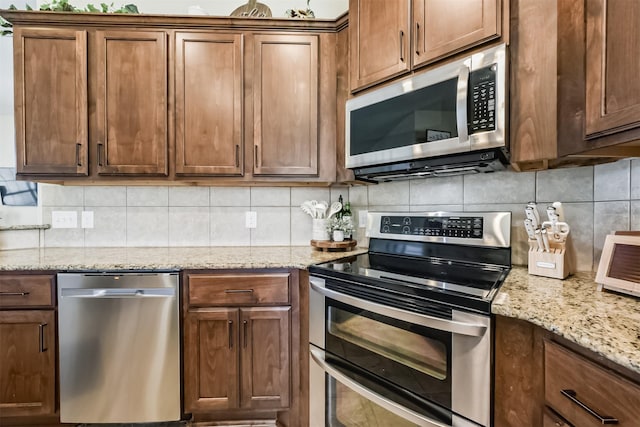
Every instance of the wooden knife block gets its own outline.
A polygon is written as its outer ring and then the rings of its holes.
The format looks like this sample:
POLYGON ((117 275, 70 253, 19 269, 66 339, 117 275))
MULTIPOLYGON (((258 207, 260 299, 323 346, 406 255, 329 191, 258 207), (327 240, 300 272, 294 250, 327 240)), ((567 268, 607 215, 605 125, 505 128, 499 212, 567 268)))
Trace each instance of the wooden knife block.
POLYGON ((553 278, 564 279, 571 274, 570 262, 566 248, 564 244, 550 244, 550 251, 546 252, 537 248, 537 242, 534 240, 529 240, 528 265, 528 270, 529 274, 553 278))

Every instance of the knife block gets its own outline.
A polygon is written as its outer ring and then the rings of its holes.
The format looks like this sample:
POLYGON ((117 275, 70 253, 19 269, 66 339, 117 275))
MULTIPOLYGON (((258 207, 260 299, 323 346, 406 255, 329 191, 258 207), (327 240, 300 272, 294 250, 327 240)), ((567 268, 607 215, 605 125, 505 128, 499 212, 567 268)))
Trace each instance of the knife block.
POLYGON ((529 240, 528 265, 528 273, 534 275, 560 279, 564 279, 571 274, 570 263, 567 250, 564 244, 550 244, 550 251, 547 252, 537 248, 537 242, 534 240, 529 240))

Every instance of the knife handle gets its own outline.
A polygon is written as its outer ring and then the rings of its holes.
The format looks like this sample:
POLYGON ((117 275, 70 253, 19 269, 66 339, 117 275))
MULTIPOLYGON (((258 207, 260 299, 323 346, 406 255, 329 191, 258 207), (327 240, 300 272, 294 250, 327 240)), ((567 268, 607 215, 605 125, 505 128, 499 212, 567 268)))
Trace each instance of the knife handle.
POLYGON ((543 250, 544 245, 543 244, 542 236, 541 231, 543 231, 539 228, 538 227, 535 231, 535 236, 538 246, 538 250, 543 250))
POLYGON ((542 239, 545 253, 550 251, 549 240, 547 232, 547 229, 542 229, 541 232, 542 239))
POLYGON ((539 215, 534 203, 533 207, 530 203, 525 209, 525 214, 527 218, 527 219, 531 220, 533 227, 537 229, 540 224, 539 215))
POLYGON ((524 220, 524 223, 525 229, 530 240, 535 240, 535 227, 533 227, 532 221, 528 218, 524 220))

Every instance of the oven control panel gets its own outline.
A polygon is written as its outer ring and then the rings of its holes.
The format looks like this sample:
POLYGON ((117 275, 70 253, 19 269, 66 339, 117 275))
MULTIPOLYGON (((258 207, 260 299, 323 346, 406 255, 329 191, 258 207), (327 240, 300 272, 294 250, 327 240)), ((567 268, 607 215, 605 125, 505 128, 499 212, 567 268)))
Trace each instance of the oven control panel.
POLYGON ((449 216, 435 217, 413 216, 382 216, 380 226, 380 234, 397 234, 423 236, 445 237, 468 238, 479 239, 483 238, 483 217, 473 216, 449 216))

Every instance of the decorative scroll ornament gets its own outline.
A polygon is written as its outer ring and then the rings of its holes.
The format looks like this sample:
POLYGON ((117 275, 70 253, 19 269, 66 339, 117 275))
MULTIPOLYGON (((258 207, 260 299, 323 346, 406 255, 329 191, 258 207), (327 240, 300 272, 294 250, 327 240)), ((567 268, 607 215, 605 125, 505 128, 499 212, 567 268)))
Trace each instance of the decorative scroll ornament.
POLYGON ((257 0, 249 0, 247 4, 240 6, 233 11, 230 16, 245 17, 271 17, 272 15, 270 8, 266 5, 262 3, 258 3, 257 0))

